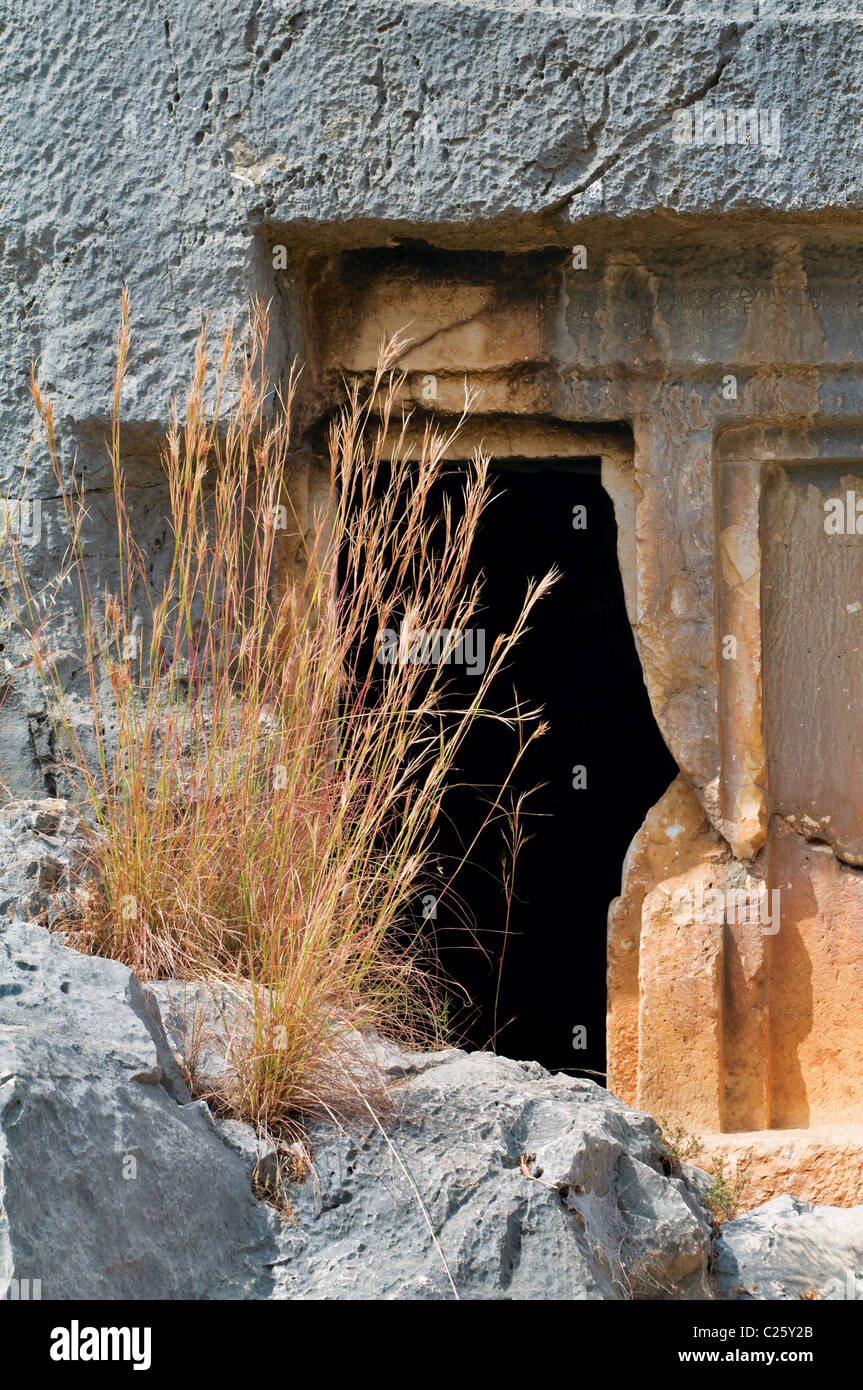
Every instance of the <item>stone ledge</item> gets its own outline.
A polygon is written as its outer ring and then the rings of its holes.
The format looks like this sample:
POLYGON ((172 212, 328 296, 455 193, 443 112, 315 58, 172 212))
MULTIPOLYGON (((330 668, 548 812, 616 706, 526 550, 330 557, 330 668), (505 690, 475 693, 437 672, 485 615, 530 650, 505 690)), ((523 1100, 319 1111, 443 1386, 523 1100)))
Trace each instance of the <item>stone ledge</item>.
POLYGON ((824 1126, 805 1129, 779 1129, 730 1133, 703 1132, 697 1135, 703 1147, 692 1163, 710 1172, 716 1159, 723 1158, 730 1173, 746 1171, 747 1182, 741 1198, 741 1208, 747 1211, 786 1193, 799 1200, 847 1208, 863 1203, 863 1126, 824 1126))

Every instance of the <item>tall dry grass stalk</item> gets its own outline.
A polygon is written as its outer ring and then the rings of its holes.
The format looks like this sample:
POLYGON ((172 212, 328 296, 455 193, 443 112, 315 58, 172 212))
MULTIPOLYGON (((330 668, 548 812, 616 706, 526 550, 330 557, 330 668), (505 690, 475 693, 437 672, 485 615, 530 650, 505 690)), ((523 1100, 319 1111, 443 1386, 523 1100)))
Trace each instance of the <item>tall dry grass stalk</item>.
MULTIPOLYGON (((470 547, 489 497, 488 460, 478 456, 463 475, 463 506, 430 505, 455 431, 426 430, 418 461, 408 455, 405 419, 396 416, 398 342, 385 348, 370 392, 352 391, 330 434, 330 495, 312 519, 294 519, 306 551, 305 579, 285 584, 279 572, 280 509, 286 505, 295 381, 275 400, 264 372, 268 320, 261 306, 253 312, 249 350, 241 358, 228 332, 212 367, 206 330, 202 331, 183 411, 175 409, 164 452, 173 547, 166 579, 154 593, 126 506, 119 403, 130 346, 129 308, 124 296, 109 446, 116 503, 118 581, 112 593, 92 593, 85 540, 86 498, 63 477, 51 405, 32 389, 63 500, 71 544, 60 582, 77 586, 93 719, 84 738, 52 660, 48 625, 19 564, 24 622, 54 710, 56 738, 87 804, 94 880, 76 923, 97 951, 125 962, 142 977, 223 982, 243 993, 253 1017, 252 1037, 234 1050, 234 1091, 222 1100, 235 1112, 276 1132, 322 1104, 338 1112, 357 1094, 357 1077, 345 1075, 344 1033, 350 1025, 436 1038, 441 991, 432 943, 417 926, 417 904, 433 879, 435 822, 464 739, 485 708, 486 696, 551 579, 532 585, 513 631, 497 639, 470 701, 453 700, 447 667, 378 662, 374 638, 384 628, 468 630, 480 614, 481 587, 467 582, 470 547), (240 389, 229 409, 224 407, 231 370, 239 360, 240 389), (110 710, 99 692, 107 672, 110 710)), ((520 752, 541 729, 533 714, 514 712, 520 752)), ((502 806, 503 786, 489 812, 502 806)))

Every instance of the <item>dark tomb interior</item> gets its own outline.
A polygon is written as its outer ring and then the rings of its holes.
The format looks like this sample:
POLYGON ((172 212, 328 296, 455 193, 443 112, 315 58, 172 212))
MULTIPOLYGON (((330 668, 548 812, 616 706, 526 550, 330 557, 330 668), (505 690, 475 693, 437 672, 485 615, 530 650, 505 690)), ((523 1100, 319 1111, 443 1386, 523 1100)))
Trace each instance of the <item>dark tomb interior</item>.
MULTIPOLYGON (((619 892, 624 854, 647 813, 677 773, 653 716, 626 613, 616 549, 617 533, 612 501, 601 486, 598 461, 566 468, 531 465, 530 471, 498 470, 494 482, 495 498, 484 515, 472 554, 472 574, 482 573, 486 648, 515 621, 529 577, 539 578, 553 565, 561 572, 556 586, 533 611, 531 628, 491 690, 489 706, 502 712, 514 704, 543 707, 549 730, 530 746, 513 779, 514 793, 530 791, 522 824, 527 839, 517 855, 509 921, 501 868, 506 832, 503 824, 488 826, 436 909, 438 951, 445 973, 462 988, 452 993, 454 1030, 468 1046, 486 1047, 551 1068, 605 1073, 606 921, 609 903, 619 892), (573 528, 576 506, 587 509, 584 529, 573 528), (583 789, 572 786, 579 766, 585 769, 583 789)), ((472 729, 460 755, 457 782, 447 793, 436 847, 446 864, 457 864, 488 810, 488 802, 511 765, 516 748, 514 735, 492 721, 479 720, 472 729)), ((467 691, 475 678, 453 665, 453 682, 467 691)))
MULTIPOLYGON (((623 859, 633 836, 677 772, 653 716, 625 609, 613 505, 600 480, 598 459, 570 463, 526 461, 494 469, 493 499, 480 522, 467 579, 483 576, 483 606, 474 626, 484 628, 487 657, 498 633, 511 630, 529 583, 555 566, 561 577, 532 613, 530 629, 491 688, 486 707, 504 713, 517 701, 523 707, 542 706, 549 730, 529 747, 512 780, 509 799, 528 792, 520 823, 525 840, 518 854, 509 906, 503 880, 510 832, 502 817, 482 830, 467 862, 459 866, 518 750, 516 734, 488 718, 476 721, 463 744, 439 817, 436 844, 443 890, 427 928, 434 930, 453 1041, 605 1080, 606 924, 609 902, 619 893, 623 859), (576 507, 587 509, 583 527, 575 528, 576 507)), ((444 488, 457 515, 464 481, 456 465, 430 496, 430 508, 440 508, 444 488)), ((465 665, 451 664, 449 679, 453 706, 477 684, 465 665)), ((369 652, 360 665, 374 671, 374 634, 369 633, 369 652)))

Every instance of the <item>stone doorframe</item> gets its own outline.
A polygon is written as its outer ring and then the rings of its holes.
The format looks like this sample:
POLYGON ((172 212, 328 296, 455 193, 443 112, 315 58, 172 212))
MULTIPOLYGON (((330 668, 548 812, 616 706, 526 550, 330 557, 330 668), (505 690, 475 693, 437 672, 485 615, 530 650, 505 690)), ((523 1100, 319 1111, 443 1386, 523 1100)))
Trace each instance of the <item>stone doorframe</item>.
MULTIPOLYGON (((633 442, 624 426, 579 423, 520 415, 477 414, 469 417, 460 430, 456 441, 442 456, 454 459, 470 458, 477 449, 487 455, 492 462, 517 467, 522 462, 527 470, 535 463, 548 463, 564 468, 593 460, 600 461, 602 484, 614 503, 619 536, 629 542, 635 541, 632 524, 621 525, 624 515, 629 523, 634 506, 635 495, 633 442)), ((428 418, 415 411, 405 436, 409 456, 419 450, 428 418)), ((447 429, 451 417, 435 414, 433 421, 442 432, 447 429)), ((634 566, 634 545, 632 555, 619 555, 622 571, 626 562, 631 572, 634 566)))
MULTIPOLYGON (((628 619, 634 628, 636 559, 634 526, 636 498, 633 439, 629 428, 621 424, 580 424, 521 415, 479 414, 469 417, 458 434, 457 441, 443 455, 454 460, 470 458, 479 449, 495 463, 529 469, 533 463, 546 462, 565 468, 599 460, 601 484, 612 499, 617 527, 617 551, 628 619)), ((329 485, 329 471, 322 458, 323 449, 309 442, 292 453, 290 475, 284 480, 290 521, 279 545, 280 569, 289 581, 298 577, 302 567, 301 532, 310 527, 314 509, 324 505, 329 485)), ((418 455, 429 417, 415 409, 401 443, 402 453, 418 455)), ((455 424, 453 417, 435 413, 433 421, 442 432, 455 424)), ((322 421, 306 432, 307 440, 322 438, 322 421)))

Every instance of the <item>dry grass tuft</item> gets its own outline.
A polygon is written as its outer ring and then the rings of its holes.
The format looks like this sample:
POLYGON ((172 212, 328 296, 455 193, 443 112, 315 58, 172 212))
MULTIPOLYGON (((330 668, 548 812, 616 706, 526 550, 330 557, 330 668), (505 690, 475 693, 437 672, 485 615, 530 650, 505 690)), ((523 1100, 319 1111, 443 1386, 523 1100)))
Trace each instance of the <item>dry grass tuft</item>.
MULTIPOLYGON (((222 407, 238 354, 228 332, 214 366, 202 330, 184 409, 175 409, 164 452, 174 546, 166 581, 153 593, 126 506, 119 403, 132 335, 124 296, 110 439, 120 577, 114 592, 95 595, 89 580, 83 491, 64 480, 50 403, 32 388, 65 507, 70 549, 56 593, 71 582, 77 588, 85 666, 90 678, 92 726, 84 736, 65 695, 50 646, 51 604, 34 600, 16 550, 23 622, 46 687, 69 774, 83 790, 96 885, 72 927, 91 936, 94 951, 122 960, 145 979, 171 978, 225 984, 248 1000, 252 1027, 232 1057, 236 1078, 229 1109, 266 1131, 288 1133, 309 1112, 350 1113, 368 1078, 345 1062, 345 1036, 355 1026, 432 1041, 440 1037, 441 990, 432 942, 417 925, 416 905, 433 880, 435 821, 463 740, 483 711, 485 696, 553 577, 532 585, 513 632, 497 640, 467 708, 452 702, 445 667, 377 662, 374 636, 407 620, 416 629, 468 629, 479 616, 480 589, 465 582, 470 547, 489 497, 487 460, 478 456, 463 477, 463 509, 430 515, 429 500, 452 435, 429 429, 418 462, 408 461, 404 419, 396 419, 398 341, 387 345, 367 398, 352 392, 331 434, 329 496, 308 527, 292 517, 306 550, 305 580, 279 583, 279 509, 286 506, 295 377, 277 400, 266 378, 267 313, 256 308, 234 405, 222 407)), ((520 752, 541 730, 534 711, 511 715, 520 752)), ((488 809, 500 814, 506 786, 488 809)))

